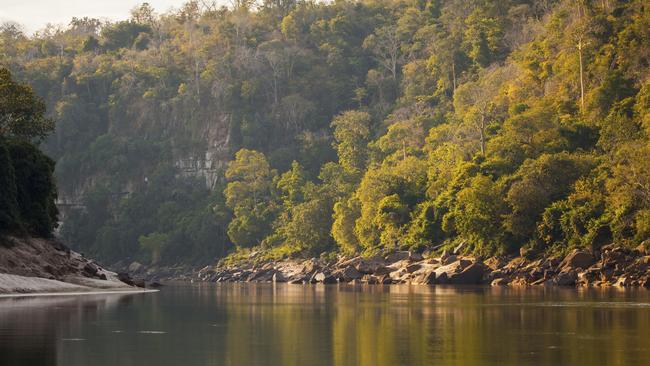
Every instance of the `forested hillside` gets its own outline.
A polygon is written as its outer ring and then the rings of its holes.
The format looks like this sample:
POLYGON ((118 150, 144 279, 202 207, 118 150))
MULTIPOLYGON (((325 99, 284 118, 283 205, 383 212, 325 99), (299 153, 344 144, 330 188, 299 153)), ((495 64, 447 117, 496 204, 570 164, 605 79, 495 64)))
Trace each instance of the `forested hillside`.
POLYGON ((272 256, 313 256, 325 252, 368 253, 397 248, 421 249, 465 243, 465 250, 480 254, 561 252, 574 247, 596 247, 613 242, 634 246, 650 237, 650 7, 645 0, 488 0, 338 1, 330 3, 284 0, 257 2, 237 1, 229 9, 191 1, 175 11, 160 14, 145 3, 132 11, 132 18, 115 22, 74 18, 66 27, 49 27, 29 37, 10 23, 0 29, 0 63, 44 98, 57 130, 43 145, 55 161, 61 202, 70 206, 60 233, 73 247, 110 263, 131 258, 164 264, 208 262, 236 250, 262 246, 272 256))

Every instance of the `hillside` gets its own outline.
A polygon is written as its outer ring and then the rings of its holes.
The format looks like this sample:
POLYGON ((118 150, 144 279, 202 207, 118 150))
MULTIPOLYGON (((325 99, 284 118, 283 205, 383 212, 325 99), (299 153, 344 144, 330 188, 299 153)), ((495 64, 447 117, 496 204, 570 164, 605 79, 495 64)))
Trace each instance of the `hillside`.
POLYGON ((192 0, 176 10, 161 14, 145 4, 133 10, 131 19, 109 23, 90 18, 74 19, 67 26, 47 28, 30 37, 9 23, 0 29, 0 62, 44 99, 57 130, 42 145, 55 161, 63 223, 59 234, 76 249, 108 263, 137 261, 162 265, 183 263, 206 264, 233 252, 236 257, 261 248, 269 258, 363 253, 367 255, 399 249, 421 250, 462 246, 467 255, 566 253, 577 247, 592 251, 609 244, 634 247, 650 239, 650 9, 645 1, 460 0, 372 1, 306 2, 237 2, 227 9, 192 0))

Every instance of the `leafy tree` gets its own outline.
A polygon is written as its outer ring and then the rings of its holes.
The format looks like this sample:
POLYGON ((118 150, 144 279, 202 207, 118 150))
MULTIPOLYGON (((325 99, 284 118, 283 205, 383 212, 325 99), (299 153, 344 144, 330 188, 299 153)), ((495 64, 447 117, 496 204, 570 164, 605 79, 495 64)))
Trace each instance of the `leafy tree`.
POLYGON ((17 83, 13 81, 9 70, 5 68, 0 68, 0 136, 5 137, 16 137, 20 138, 41 140, 54 130, 54 121, 45 117, 45 113, 46 107, 44 102, 35 95, 29 86, 17 83))
POLYGON ((241 246, 248 247, 259 244, 270 232, 270 226, 274 218, 274 198, 273 180, 276 174, 270 167, 264 155, 256 151, 243 149, 236 153, 235 159, 229 164, 225 174, 229 182, 224 192, 227 206, 233 210, 234 218, 228 226, 228 234, 234 244, 241 246))
POLYGON ((146 251, 150 252, 151 258, 151 264, 156 264, 160 261, 161 255, 162 250, 169 244, 169 235, 157 232, 146 235, 140 236, 138 241, 141 247, 146 251))
POLYGON ((367 112, 357 111, 347 111, 335 117, 331 124, 334 129, 335 145, 339 159, 339 164, 347 171, 351 173, 360 173, 365 167, 368 154, 367 150, 367 146, 370 136, 370 116, 367 112))

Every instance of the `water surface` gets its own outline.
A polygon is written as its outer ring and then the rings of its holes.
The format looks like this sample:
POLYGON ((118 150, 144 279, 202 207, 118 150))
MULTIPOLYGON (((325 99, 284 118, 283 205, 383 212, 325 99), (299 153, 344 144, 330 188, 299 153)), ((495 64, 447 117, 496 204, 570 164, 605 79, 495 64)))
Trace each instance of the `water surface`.
POLYGON ((161 292, 150 294, 122 294, 68 297, 0 299, 0 365, 124 365, 297 365, 464 365, 650 365, 650 290, 509 289, 482 287, 461 288, 416 286, 286 285, 256 284, 201 284, 165 287, 161 292))

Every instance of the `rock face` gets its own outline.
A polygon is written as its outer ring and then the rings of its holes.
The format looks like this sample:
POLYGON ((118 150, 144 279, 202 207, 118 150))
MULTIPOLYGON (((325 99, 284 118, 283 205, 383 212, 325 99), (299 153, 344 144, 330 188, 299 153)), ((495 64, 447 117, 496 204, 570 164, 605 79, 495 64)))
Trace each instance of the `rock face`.
MULTIPOLYGON (((3 236, 0 240, 0 275, 4 276, 26 284, 31 283, 35 285, 31 291, 29 286, 23 288, 22 292, 32 292, 47 291, 48 289, 65 291, 68 287, 86 291, 96 289, 118 289, 128 288, 125 283, 131 286, 137 286, 136 281, 122 282, 117 274, 105 269, 93 261, 71 250, 62 243, 55 239, 3 236), (40 283, 44 284, 44 287, 36 286, 40 283)), ((5 288, 0 284, 0 292, 12 292, 10 288, 5 288)))
POLYGON ((560 265, 560 267, 568 267, 574 269, 587 269, 596 261, 593 255, 585 251, 581 251, 576 249, 566 256, 560 265))
POLYGON ((357 284, 412 284, 433 285, 437 284, 458 285, 529 286, 543 285, 570 286, 589 286, 650 287, 650 255, 646 255, 645 248, 630 249, 616 246, 602 247, 599 259, 588 251, 575 250, 564 257, 542 257, 534 260, 524 257, 494 257, 484 260, 453 253, 461 250, 445 250, 440 257, 435 258, 428 255, 427 259, 416 253, 405 251, 397 251, 383 256, 342 258, 337 261, 327 261, 314 258, 304 261, 286 261, 259 263, 245 262, 231 268, 217 268, 207 267, 198 272, 198 279, 212 282, 235 281, 264 282, 287 282, 291 284, 319 283, 324 284, 346 283, 357 284))

